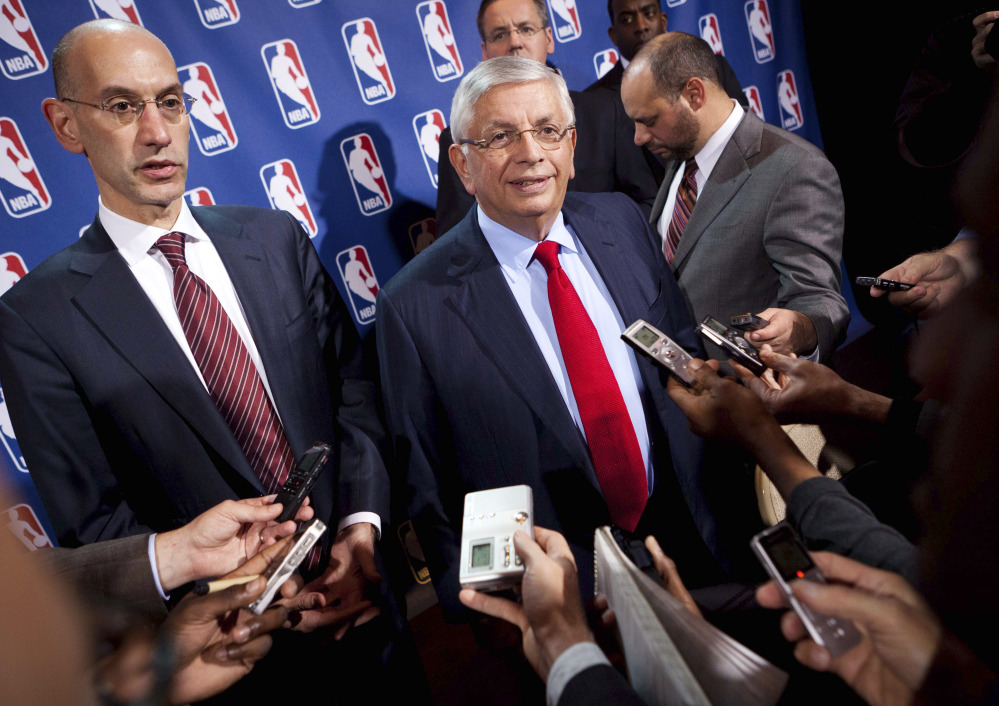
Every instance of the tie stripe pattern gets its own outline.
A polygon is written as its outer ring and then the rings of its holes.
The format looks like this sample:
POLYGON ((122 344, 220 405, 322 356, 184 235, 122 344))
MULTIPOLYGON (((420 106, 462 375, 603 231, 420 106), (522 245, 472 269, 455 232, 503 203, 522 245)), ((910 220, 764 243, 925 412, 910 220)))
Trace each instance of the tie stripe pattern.
POLYGON ((697 200, 697 184, 694 176, 698 168, 695 160, 691 158, 686 163, 684 175, 677 192, 672 216, 663 245, 663 251, 668 263, 672 263, 681 237, 697 200))
POLYGON ((206 283, 189 269, 186 262, 184 233, 172 232, 160 237, 155 245, 165 256, 174 273, 174 296, 183 330, 210 394, 229 426, 262 484, 266 494, 276 493, 286 480, 294 464, 294 457, 281 425, 246 347, 216 296, 206 283))
POLYGON ((649 499, 645 464, 630 415, 596 329, 571 282, 558 261, 559 244, 553 241, 544 241, 537 246, 534 256, 548 273, 548 294, 559 343, 583 426, 599 484, 614 523, 633 532, 649 499))

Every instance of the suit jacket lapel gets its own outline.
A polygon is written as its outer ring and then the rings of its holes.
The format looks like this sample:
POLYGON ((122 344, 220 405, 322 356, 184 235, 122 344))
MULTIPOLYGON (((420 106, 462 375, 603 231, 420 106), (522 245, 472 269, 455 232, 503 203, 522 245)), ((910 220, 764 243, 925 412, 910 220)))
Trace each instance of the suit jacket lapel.
POLYGON ((747 112, 723 151, 699 197, 682 235, 671 267, 675 271, 681 266, 705 231, 752 175, 746 160, 752 153, 754 141, 758 151, 762 125, 754 115, 747 112))
POLYGON ((91 276, 90 281, 80 289, 73 301, 115 348, 190 427, 194 429, 242 476, 255 485, 260 485, 230 430, 187 359, 102 227, 96 220, 70 264, 70 269, 91 276))
POLYGON ((576 465, 598 487, 588 450, 567 408, 545 361, 493 254, 476 221, 477 209, 473 209, 459 227, 462 231, 456 240, 448 274, 461 282, 448 299, 478 341, 483 354, 504 374, 512 388, 529 404, 537 416, 544 421, 571 455, 576 465))
POLYGON ((667 164, 663 178, 656 196, 650 216, 649 221, 654 231, 657 231, 657 225, 664 209, 669 192, 669 188, 679 167, 680 163, 675 160, 670 160, 667 164))

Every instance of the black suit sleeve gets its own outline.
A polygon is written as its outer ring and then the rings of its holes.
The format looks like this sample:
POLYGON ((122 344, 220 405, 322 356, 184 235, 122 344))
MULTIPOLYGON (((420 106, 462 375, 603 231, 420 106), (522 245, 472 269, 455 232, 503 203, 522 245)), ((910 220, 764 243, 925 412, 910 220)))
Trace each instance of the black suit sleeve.
POLYGON ((748 109, 749 105, 748 99, 744 93, 741 85, 732 67, 722 55, 716 55, 717 68, 719 76, 719 81, 722 86, 730 97, 738 101, 743 108, 748 109))
POLYGON ((468 193, 450 161, 449 154, 449 149, 453 142, 449 126, 441 133, 439 141, 438 176, 438 187, 436 209, 437 233, 438 238, 443 235, 461 221, 475 202, 474 197, 468 193))
POLYGON ((637 695, 621 674, 609 665, 602 664, 587 668, 571 679, 563 690, 557 706, 603 706, 609 704, 616 706, 645 706, 645 702, 637 695))

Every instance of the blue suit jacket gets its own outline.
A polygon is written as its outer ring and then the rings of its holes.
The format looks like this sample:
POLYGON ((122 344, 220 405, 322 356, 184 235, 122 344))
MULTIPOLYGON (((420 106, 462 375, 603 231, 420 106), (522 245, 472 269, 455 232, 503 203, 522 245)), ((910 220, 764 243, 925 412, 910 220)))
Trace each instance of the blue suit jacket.
MULTIPOLYGON (((526 482, 533 487, 536 524, 563 532, 574 550, 585 595, 592 594, 592 548, 594 528, 611 523, 585 442, 578 430, 478 224, 474 208, 462 222, 418 256, 379 291, 377 337, 387 419, 409 511, 428 561, 442 607, 453 616, 458 610, 458 559, 464 493, 526 482)), ((691 350, 700 352, 681 293, 653 244, 646 220, 636 204, 622 194, 567 194, 562 212, 597 267, 625 323, 643 318, 691 350)), ((666 373, 641 357, 638 362, 646 389, 646 409, 656 466, 655 490, 639 528, 658 533, 665 546, 675 546, 660 531, 686 512, 694 544, 701 542, 723 560, 715 512, 711 509, 703 471, 705 444, 690 432, 685 417, 665 394, 666 373)))
MULTIPOLYGON (((0 378, 20 446, 61 544, 69 546, 178 526, 225 499, 260 495, 263 490, 233 435, 190 364, 97 219, 80 240, 37 266, 0 300, 0 378)), ((288 213, 242 207, 192 208, 195 217, 212 240, 232 280, 263 363, 288 440, 297 457, 315 440, 333 440, 337 448, 336 472, 326 471, 312 495, 318 517, 333 521, 350 512, 371 511, 387 517, 387 478, 378 447, 384 437, 375 409, 375 390, 365 373, 359 340, 348 314, 306 234, 288 213)))

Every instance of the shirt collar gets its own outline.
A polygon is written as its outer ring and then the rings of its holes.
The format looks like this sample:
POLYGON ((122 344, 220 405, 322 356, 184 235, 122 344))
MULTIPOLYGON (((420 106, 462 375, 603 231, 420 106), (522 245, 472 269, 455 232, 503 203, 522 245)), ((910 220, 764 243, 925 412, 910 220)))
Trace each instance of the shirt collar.
MULTIPOLYGON (((480 208, 476 207, 478 223, 490 247, 497 259, 506 277, 512 282, 516 282, 530 265, 538 243, 511 230, 491 219, 480 208)), ((573 252, 578 252, 578 248, 565 225, 563 215, 560 211, 546 238, 559 243, 564 248, 573 252)))
POLYGON ((721 155, 725 147, 741 121, 745 116, 745 112, 736 101, 732 98, 733 108, 729 116, 709 139, 701 150, 695 156, 698 169, 706 181, 721 155))
POLYGON ((169 230, 143 224, 124 217, 110 210, 99 197, 99 219, 115 246, 131 268, 146 256, 158 238, 169 232, 178 231, 185 233, 191 239, 196 240, 207 238, 203 230, 195 220, 186 201, 182 202, 181 211, 173 227, 169 230))

